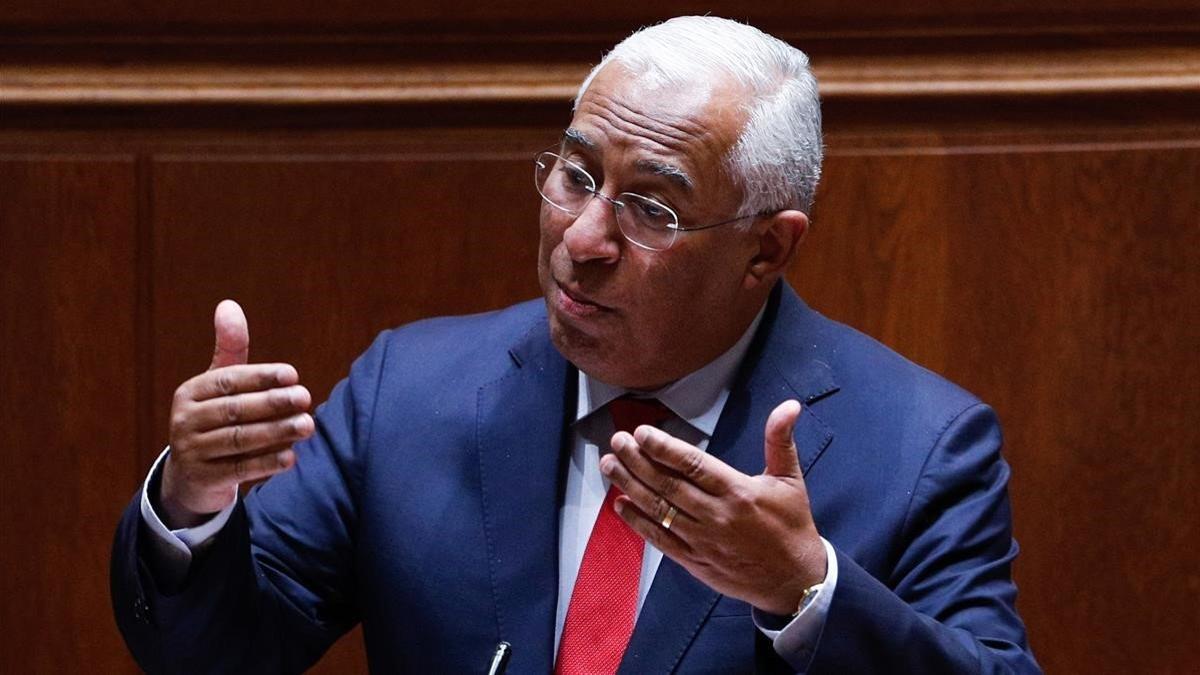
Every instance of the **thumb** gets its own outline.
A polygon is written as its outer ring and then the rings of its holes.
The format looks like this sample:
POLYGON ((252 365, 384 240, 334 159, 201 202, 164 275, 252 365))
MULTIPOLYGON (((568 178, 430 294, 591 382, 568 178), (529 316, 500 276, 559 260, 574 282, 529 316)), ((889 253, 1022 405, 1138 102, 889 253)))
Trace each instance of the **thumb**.
POLYGON ((775 476, 799 476, 801 472, 796 445, 793 436, 793 429, 801 411, 801 404, 795 400, 787 400, 780 404, 771 412, 766 423, 764 451, 765 459, 765 474, 775 476))
POLYGON ((245 364, 248 360, 249 337, 247 321, 243 310, 235 301, 226 299, 217 305, 214 315, 215 347, 209 370, 231 365, 245 364))

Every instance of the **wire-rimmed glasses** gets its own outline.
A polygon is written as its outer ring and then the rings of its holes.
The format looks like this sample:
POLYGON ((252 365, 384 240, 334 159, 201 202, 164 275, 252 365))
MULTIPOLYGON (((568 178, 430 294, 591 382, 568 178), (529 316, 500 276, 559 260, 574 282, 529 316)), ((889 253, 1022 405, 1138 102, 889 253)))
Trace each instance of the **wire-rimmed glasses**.
POLYGON ((622 192, 612 199, 600 193, 593 177, 580 165, 553 152, 544 151, 535 156, 535 185, 542 199, 551 206, 576 218, 594 197, 599 197, 612 205, 620 231, 628 241, 643 248, 656 251, 666 250, 673 244, 679 232, 704 230, 759 215, 745 215, 709 225, 688 227, 680 226, 677 214, 671 208, 656 200, 636 193, 622 192))

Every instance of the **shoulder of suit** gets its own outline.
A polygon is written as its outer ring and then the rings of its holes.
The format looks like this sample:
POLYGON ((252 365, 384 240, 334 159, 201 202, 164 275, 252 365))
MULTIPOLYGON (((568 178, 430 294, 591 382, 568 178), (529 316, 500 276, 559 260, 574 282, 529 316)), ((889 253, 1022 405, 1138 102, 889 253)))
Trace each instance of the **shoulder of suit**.
POLYGON ((532 334, 545 333, 548 346, 544 301, 536 299, 493 311, 467 315, 434 317, 413 322, 382 332, 360 360, 377 362, 377 366, 387 371, 401 369, 410 377, 419 376, 434 378, 490 377, 492 371, 500 372, 511 364, 509 351, 532 334))
POLYGON ((803 308, 805 330, 795 335, 791 347, 805 356, 795 361, 816 360, 828 367, 840 390, 839 397, 871 396, 892 399, 916 399, 959 409, 980 403, 978 397, 934 371, 914 362, 878 340, 850 326, 828 318, 809 308, 803 308))
POLYGON ((518 339, 534 325, 545 322, 545 307, 543 299, 534 299, 496 310, 472 314, 434 317, 420 320, 394 328, 390 331, 392 340, 416 342, 424 340, 443 341, 471 336, 476 343, 500 342, 507 348, 513 341, 518 339))

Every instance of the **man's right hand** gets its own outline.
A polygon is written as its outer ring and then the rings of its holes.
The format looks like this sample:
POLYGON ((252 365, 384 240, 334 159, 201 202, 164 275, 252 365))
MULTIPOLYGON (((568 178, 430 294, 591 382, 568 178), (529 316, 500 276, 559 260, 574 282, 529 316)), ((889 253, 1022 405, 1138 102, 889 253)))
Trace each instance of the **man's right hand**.
POLYGON ((289 364, 247 364, 249 339, 246 317, 237 302, 225 300, 218 305, 214 315, 215 349, 209 370, 186 381, 175 391, 170 418, 170 452, 162 472, 160 503, 165 524, 172 529, 197 526, 232 502, 240 483, 265 478, 290 468, 297 460, 291 445, 314 434, 314 419, 306 412, 311 404, 311 394, 299 383, 297 370, 289 364))

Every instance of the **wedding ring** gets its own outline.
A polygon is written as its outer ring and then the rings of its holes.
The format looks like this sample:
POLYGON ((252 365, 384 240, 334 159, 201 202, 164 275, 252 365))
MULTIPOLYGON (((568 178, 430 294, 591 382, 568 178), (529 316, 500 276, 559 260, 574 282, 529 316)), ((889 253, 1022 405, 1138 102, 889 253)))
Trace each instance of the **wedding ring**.
POLYGON ((674 506, 671 506, 662 520, 661 519, 660 525, 666 530, 670 530, 670 529, 675 518, 678 513, 678 509, 674 506))

